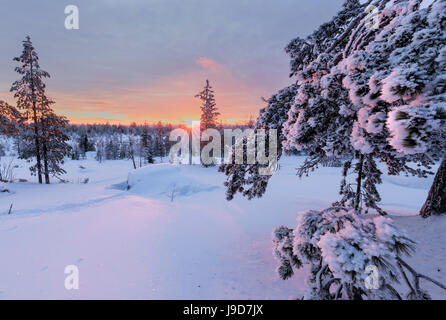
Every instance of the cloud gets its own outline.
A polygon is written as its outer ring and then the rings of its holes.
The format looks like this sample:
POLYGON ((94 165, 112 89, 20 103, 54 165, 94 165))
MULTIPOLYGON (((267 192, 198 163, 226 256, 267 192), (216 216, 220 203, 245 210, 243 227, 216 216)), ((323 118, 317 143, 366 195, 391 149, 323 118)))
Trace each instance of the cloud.
MULTIPOLYGON (((113 106, 113 104, 105 101, 97 101, 91 100, 89 101, 84 101, 83 103, 88 105, 99 106, 113 106)), ((88 108, 87 106, 86 108, 88 108)))
POLYGON ((209 58, 200 57, 199 59, 198 57, 197 63, 204 69, 214 73, 219 73, 223 70, 224 66, 218 63, 214 60, 209 58))

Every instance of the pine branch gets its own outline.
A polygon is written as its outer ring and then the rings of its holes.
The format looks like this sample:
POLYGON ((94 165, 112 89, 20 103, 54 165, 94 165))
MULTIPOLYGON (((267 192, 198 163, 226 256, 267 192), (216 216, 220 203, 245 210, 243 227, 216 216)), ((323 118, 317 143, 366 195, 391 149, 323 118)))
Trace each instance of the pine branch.
MULTIPOLYGON (((337 46, 349 36, 351 32, 360 22, 363 18, 367 16, 367 15, 366 11, 359 16, 353 20, 341 36, 338 37, 332 45, 325 53, 328 54, 332 52, 337 46)), ((364 6, 365 7, 369 6, 370 4, 373 0, 369 0, 364 6)))
MULTIPOLYGON (((446 286, 439 282, 423 274, 419 273, 415 270, 403 260, 399 257, 397 257, 397 262, 403 266, 413 275, 415 282, 415 288, 418 292, 419 288, 419 278, 421 278, 431 282, 444 290, 446 290, 446 286)), ((411 287, 412 291, 414 289, 409 285, 411 287)))

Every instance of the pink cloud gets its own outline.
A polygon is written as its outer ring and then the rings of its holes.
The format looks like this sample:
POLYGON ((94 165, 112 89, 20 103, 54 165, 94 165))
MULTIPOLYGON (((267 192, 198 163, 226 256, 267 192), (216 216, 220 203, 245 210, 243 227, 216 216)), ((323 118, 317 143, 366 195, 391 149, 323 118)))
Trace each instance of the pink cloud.
POLYGON ((210 71, 214 73, 218 73, 222 71, 224 66, 218 63, 214 60, 209 58, 199 57, 201 58, 198 58, 197 62, 200 66, 206 70, 210 71))

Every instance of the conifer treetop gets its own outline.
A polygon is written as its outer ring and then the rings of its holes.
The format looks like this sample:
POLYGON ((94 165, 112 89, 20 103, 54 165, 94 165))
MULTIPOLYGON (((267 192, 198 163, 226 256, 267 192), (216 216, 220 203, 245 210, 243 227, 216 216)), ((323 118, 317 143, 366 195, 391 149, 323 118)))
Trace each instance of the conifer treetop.
POLYGON ((210 85, 209 80, 206 80, 206 84, 203 91, 197 94, 195 97, 201 100, 202 104, 200 108, 202 112, 200 121, 201 131, 208 129, 213 129, 217 128, 218 117, 220 114, 218 111, 215 100, 215 96, 214 91, 210 85))

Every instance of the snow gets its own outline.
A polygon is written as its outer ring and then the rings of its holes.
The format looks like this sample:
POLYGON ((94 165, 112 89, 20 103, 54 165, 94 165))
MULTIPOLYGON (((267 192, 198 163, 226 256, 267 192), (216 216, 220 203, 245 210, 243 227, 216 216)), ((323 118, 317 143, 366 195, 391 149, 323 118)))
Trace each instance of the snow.
POLYGON ((361 128, 359 123, 354 123, 352 131, 351 140, 352 145, 363 154, 369 154, 373 152, 373 148, 366 138, 364 136, 362 133, 363 129, 361 128))
POLYGON ((193 173, 189 170, 189 167, 180 165, 173 165, 166 163, 162 163, 141 168, 129 173, 127 183, 127 188, 133 193, 153 198, 158 198, 164 196, 171 197, 173 192, 174 197, 184 197, 193 195, 202 192, 209 192, 219 188, 217 185, 205 183, 194 178, 193 173))
MULTIPOLYGON (((282 157, 280 169, 271 179, 269 187, 263 198, 249 201, 238 196, 231 202, 226 201, 222 184, 225 177, 213 167, 189 166, 176 166, 168 164, 157 164, 133 170, 131 161, 106 161, 100 165, 90 153, 87 159, 78 161, 67 160, 64 166, 68 173, 62 178, 70 182, 39 186, 29 174, 27 162, 15 159, 15 180, 27 178, 28 182, 5 183, 11 193, 0 193, 0 249, 2 262, 0 276, 0 299, 28 298, 47 299, 283 299, 304 294, 306 269, 299 270, 290 280, 282 281, 276 273, 277 263, 273 257, 271 237, 272 230, 281 225, 295 227, 297 212, 309 209, 320 210, 339 198, 337 192, 341 176, 341 168, 322 168, 301 180, 297 178, 295 169, 304 157, 282 157), (64 286, 66 265, 75 265, 79 267, 80 290, 66 290, 64 286), (174 185, 177 190, 172 200, 170 196, 174 185), (13 203, 12 214, 6 214, 13 203), (88 183, 82 183, 88 177, 88 183)), ((410 236, 418 242, 418 250, 411 262, 416 269, 442 282, 446 283, 446 243, 445 239, 446 217, 440 217, 424 220, 416 215, 426 196, 433 177, 425 180, 409 177, 384 177, 379 190, 383 196, 382 207, 391 214, 397 225, 405 228, 410 236)), ((446 298, 446 294, 432 286, 433 298, 446 298)))

